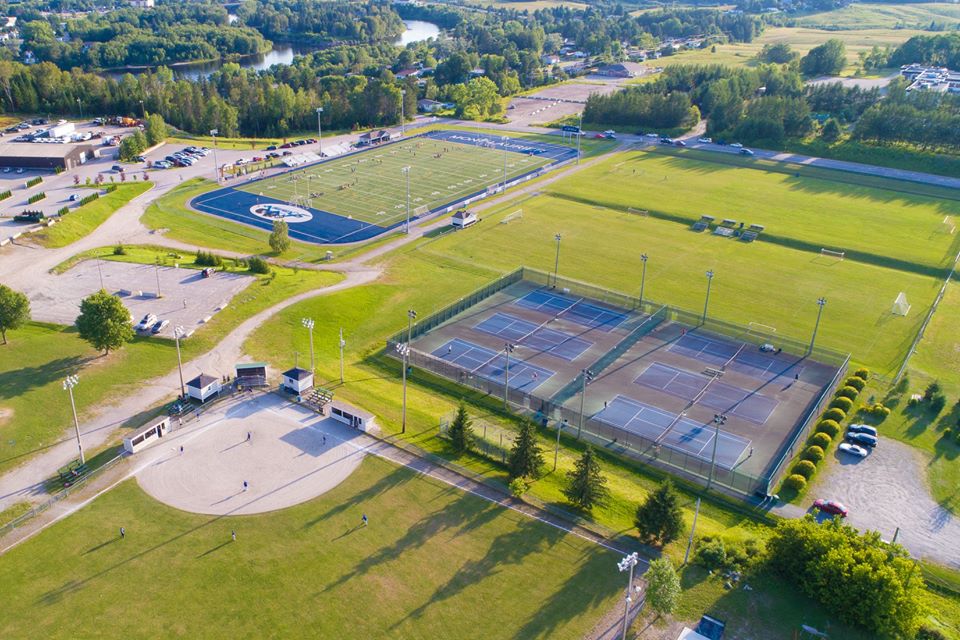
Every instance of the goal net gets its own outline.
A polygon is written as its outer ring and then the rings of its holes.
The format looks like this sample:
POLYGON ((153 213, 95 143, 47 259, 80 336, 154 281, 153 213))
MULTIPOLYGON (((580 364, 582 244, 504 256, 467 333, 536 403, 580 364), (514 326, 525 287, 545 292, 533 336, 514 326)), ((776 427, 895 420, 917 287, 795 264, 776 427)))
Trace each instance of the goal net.
POLYGON ((414 216, 422 216, 428 213, 429 209, 428 205, 422 205, 415 208, 412 212, 414 216))
POLYGON ((512 221, 522 219, 523 209, 519 209, 504 217, 500 222, 502 224, 506 224, 512 221))
POLYGON ((955 226, 950 216, 946 215, 941 225, 941 230, 946 233, 952 235, 955 231, 955 226))
POLYGON ((747 335, 749 336, 751 342, 762 344, 771 343, 775 336, 777 330, 775 327, 755 322, 749 322, 747 335))
POLYGON ((644 217, 648 216, 648 210, 644 210, 638 209, 631 207, 630 206, 627 210, 628 213, 644 217))
POLYGON ((828 248, 821 248, 821 255, 836 258, 842 261, 844 259, 845 253, 844 251, 827 249, 828 248))
POLYGON ((909 313, 911 306, 908 302, 905 292, 900 292, 893 305, 892 312, 894 315, 905 316, 909 313))

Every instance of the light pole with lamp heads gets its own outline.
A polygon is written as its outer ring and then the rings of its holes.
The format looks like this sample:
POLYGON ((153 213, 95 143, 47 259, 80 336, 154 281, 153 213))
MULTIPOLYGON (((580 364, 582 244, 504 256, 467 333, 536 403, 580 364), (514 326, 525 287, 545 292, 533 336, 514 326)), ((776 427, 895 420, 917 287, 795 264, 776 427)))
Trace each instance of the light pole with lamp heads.
POLYGON ((707 317, 709 301, 710 297, 711 285, 714 274, 713 270, 709 270, 706 272, 707 282, 707 287, 706 296, 703 314, 701 324, 705 324, 707 317))
POLYGON ((345 342, 343 338, 343 331, 341 326, 339 333, 339 341, 340 371, 340 383, 343 384, 344 382, 344 352, 345 342))
POLYGON ((397 353, 401 356, 402 362, 402 384, 403 388, 402 405, 402 425, 401 433, 405 433, 406 421, 407 384, 407 359, 409 355, 410 348, 408 344, 404 343, 398 343, 396 346, 397 353))
POLYGON ((178 361, 178 367, 181 390, 181 398, 185 400, 186 396, 182 367, 182 360, 180 346, 180 341, 185 335, 185 331, 183 327, 179 325, 175 327, 174 332, 178 361))
POLYGON ((556 247, 555 265, 554 274, 554 288, 556 288, 558 281, 559 258, 560 248, 560 244, 562 237, 560 233, 555 233, 556 247))
POLYGON ((626 640, 629 614, 629 606, 632 601, 631 592, 633 585, 633 581, 634 567, 639 563, 638 552, 633 552, 622 559, 617 565, 620 572, 629 571, 629 577, 625 600, 625 610, 622 631, 622 640, 626 640))
POLYGON ((640 287, 639 305, 642 313, 642 307, 644 295, 645 287, 646 270, 647 268, 648 255, 644 253, 640 257, 642 264, 641 289, 640 287))
POLYGON ((213 139, 213 150, 214 162, 215 178, 218 186, 220 182, 220 170, 217 159, 217 150, 216 137, 218 133, 218 129, 211 129, 210 134, 213 139))
POLYGON ((405 176, 406 180, 406 214, 405 233, 410 234, 410 173, 411 167, 407 166, 401 169, 405 176))
POLYGON ((313 344, 313 330, 315 323, 312 318, 302 318, 302 326, 308 330, 310 343, 311 363, 311 372, 315 371, 314 349, 313 344))
POLYGON ((713 421, 715 428, 710 474, 708 478, 708 482, 706 488, 708 490, 710 489, 714 476, 716 461, 717 449, 717 445, 719 438, 719 432, 720 426, 724 424, 727 420, 727 416, 720 414, 715 414, 713 421))
POLYGON ((401 89, 401 101, 400 105, 401 111, 401 137, 405 137, 405 115, 404 111, 406 90, 401 89))
POLYGON ((68 375, 63 382, 63 388, 68 391, 74 420, 75 429, 81 464, 85 464, 85 457, 80 436, 79 423, 74 400, 73 389, 78 383, 78 377, 75 375, 68 375))
POLYGON ((579 421, 577 435, 577 439, 580 440, 584 419, 584 407, 587 384, 594 379, 595 375, 591 370, 585 368, 581 371, 582 379, 582 385, 580 401, 579 421))
POLYGON ((816 338, 823 310, 826 303, 826 298, 821 297, 817 299, 818 308, 818 312, 816 321, 810 344, 808 350, 808 355, 812 353, 814 348, 816 338))
POLYGON ((506 411, 509 407, 508 403, 509 393, 509 376, 510 354, 519 346, 511 343, 506 343, 504 348, 505 356, 504 379, 504 408, 506 411))
POLYGON ((318 107, 316 110, 318 118, 318 154, 322 159, 322 132, 321 115, 324 111, 323 107, 318 107))

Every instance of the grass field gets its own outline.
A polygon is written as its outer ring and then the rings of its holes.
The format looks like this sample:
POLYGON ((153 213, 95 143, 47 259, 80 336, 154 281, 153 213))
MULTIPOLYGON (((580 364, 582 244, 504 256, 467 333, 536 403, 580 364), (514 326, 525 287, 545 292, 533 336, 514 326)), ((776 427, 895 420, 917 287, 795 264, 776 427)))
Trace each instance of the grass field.
POLYGON ((131 182, 118 185, 115 191, 81 207, 72 210, 67 216, 60 218, 56 224, 32 235, 31 238, 43 246, 53 248, 66 246, 87 235, 108 219, 115 211, 152 187, 152 182, 131 182))
POLYGON ((409 167, 409 188, 411 211, 425 206, 428 211, 504 181, 504 171, 507 179, 547 164, 547 158, 428 138, 416 138, 340 159, 336 159, 304 169, 238 186, 238 190, 254 193, 387 227, 405 218, 407 181, 403 168, 409 167))
POLYGON ((132 638, 181 637, 185 638, 294 637, 309 629, 312 637, 341 638, 582 638, 602 613, 617 603, 624 582, 614 567, 618 556, 593 544, 378 459, 366 459, 348 480, 320 498, 282 511, 258 516, 221 518, 188 514, 163 506, 145 495, 131 480, 84 509, 0 558, 0 597, 17 616, 0 616, 0 636, 62 638, 102 636, 132 638), (363 512, 371 518, 368 527, 358 527, 363 512), (126 539, 119 541, 118 527, 126 527, 126 539), (142 603, 131 616, 131 603, 142 603))
POLYGON ((950 265, 960 245, 960 236, 948 232, 943 224, 944 217, 960 218, 960 200, 948 200, 944 196, 957 194, 883 179, 866 179, 834 171, 811 171, 758 163, 747 163, 716 154, 660 152, 619 153, 547 189, 551 193, 585 202, 624 210, 630 207, 665 213, 693 223, 703 214, 766 226, 764 233, 818 251, 823 247, 861 252, 881 264, 898 260, 903 268, 916 267, 938 269, 950 265), (910 190, 907 194, 894 189, 910 190))
POLYGON ((899 28, 927 29, 932 22, 950 28, 960 23, 960 6, 955 3, 908 3, 902 4, 886 3, 880 4, 862 3, 854 3, 836 10, 806 15, 795 19, 798 26, 812 28, 825 28, 835 30, 888 29, 899 28))

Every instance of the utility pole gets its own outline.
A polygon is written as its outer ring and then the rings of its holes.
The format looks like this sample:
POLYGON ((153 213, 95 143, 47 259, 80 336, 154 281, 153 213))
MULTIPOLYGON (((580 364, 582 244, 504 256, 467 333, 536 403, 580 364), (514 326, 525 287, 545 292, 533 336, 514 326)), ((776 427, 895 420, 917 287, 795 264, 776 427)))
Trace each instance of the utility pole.
POLYGON ((215 179, 218 185, 220 184, 220 171, 217 159, 217 150, 216 137, 218 133, 218 129, 213 129, 209 131, 213 139, 213 150, 215 175, 215 179))
POLYGON ((503 136, 501 140, 503 147, 503 166, 502 191, 505 191, 507 184, 507 141, 510 139, 506 136, 503 136))
POLYGON ((509 375, 510 355, 518 346, 507 342, 504 349, 506 361, 504 369, 504 409, 509 410, 509 375))
POLYGON ((63 388, 69 392, 69 394, 74 421, 78 448, 80 455, 80 460, 81 464, 85 464, 85 457, 81 441, 78 419, 74 400, 73 389, 78 383, 78 377, 75 375, 68 375, 63 382, 63 388))
POLYGON ((339 333, 339 344, 340 366, 340 383, 343 384, 344 382, 344 352, 345 342, 343 338, 343 331, 341 326, 339 333))
POLYGON ((568 420, 564 419, 557 422, 557 438, 555 448, 555 455, 554 460, 553 471, 556 471, 558 464, 558 457, 560 438, 561 433, 563 428, 566 424, 568 420))
POLYGON ((559 256, 560 250, 560 244, 562 237, 560 233, 555 233, 556 247, 555 265, 554 274, 554 288, 556 288, 558 281, 559 256))
POLYGON ((308 330, 309 335, 311 364, 311 372, 315 372, 314 344, 313 346, 313 330, 316 322, 311 318, 302 318, 302 326, 308 330))
POLYGON ((157 297, 158 299, 162 297, 160 284, 159 271, 159 258, 155 258, 155 273, 157 285, 157 297))
POLYGON ((698 497, 696 502, 695 513, 691 530, 684 558, 683 565, 687 564, 692 546, 701 501, 701 497, 698 497))
POLYGON ((406 216, 405 233, 410 234, 410 173, 411 167, 407 166, 401 169, 406 178, 406 216))
POLYGON ((714 476, 715 469, 720 426, 727 421, 727 416, 720 414, 715 414, 713 421, 715 428, 715 432, 713 446, 713 451, 711 461, 711 467, 706 488, 708 491, 711 487, 714 476))
POLYGON ((145 119, 145 111, 144 100, 140 99, 139 102, 141 106, 142 118, 145 119))
POLYGON ((318 118, 318 154, 322 159, 322 130, 321 115, 324 111, 323 107, 318 107, 316 111, 318 118))
POLYGON ((185 329, 181 326, 176 326, 174 330, 174 335, 176 344, 178 363, 178 367, 181 390, 181 399, 185 399, 186 397, 185 387, 182 368, 182 360, 180 346, 180 340, 185 336, 185 329))
POLYGON ((96 263, 97 265, 101 290, 105 290, 102 272, 101 264, 102 260, 98 257, 96 263))
POLYGON ((816 338, 823 310, 827 300, 823 296, 817 299, 818 310, 817 317, 814 329, 808 351, 808 355, 812 353, 814 348, 816 338))
POLYGON ((625 610, 622 631, 622 640, 626 640, 629 615, 629 607, 632 600, 631 595, 633 584, 633 579, 634 567, 639 563, 638 554, 634 552, 622 559, 618 564, 619 572, 629 571, 629 576, 625 600, 625 610))
POLYGON ((80 120, 83 120, 82 102, 80 98, 77 98, 76 100, 78 104, 79 108, 80 120))
POLYGON ((714 272, 711 270, 706 271, 707 281, 707 289, 705 302, 703 314, 701 324, 705 324, 707 317, 711 286, 712 280, 714 276, 714 272))
POLYGON ((405 138, 405 114, 404 116, 405 100, 406 90, 401 89, 401 105, 400 103, 401 111, 401 136, 405 138))
POLYGON ((579 166, 581 159, 581 140, 583 133, 582 127, 583 117, 583 112, 581 111, 579 115, 579 121, 577 137, 577 163, 579 166))
POLYGON ((642 263, 642 269, 641 284, 639 300, 640 311, 642 312, 642 307, 644 295, 645 285, 646 271, 647 267, 648 255, 644 253, 640 256, 642 263))
POLYGON ((402 360, 402 383, 403 387, 402 406, 402 428, 401 433, 405 433, 406 423, 407 384, 407 360, 410 348, 408 344, 403 343, 399 343, 396 345, 396 349, 402 360))
POLYGON ((585 395, 588 382, 592 381, 594 377, 594 373, 587 368, 581 370, 582 378, 582 385, 580 401, 580 413, 577 435, 577 439, 580 440, 584 419, 584 409, 585 395))

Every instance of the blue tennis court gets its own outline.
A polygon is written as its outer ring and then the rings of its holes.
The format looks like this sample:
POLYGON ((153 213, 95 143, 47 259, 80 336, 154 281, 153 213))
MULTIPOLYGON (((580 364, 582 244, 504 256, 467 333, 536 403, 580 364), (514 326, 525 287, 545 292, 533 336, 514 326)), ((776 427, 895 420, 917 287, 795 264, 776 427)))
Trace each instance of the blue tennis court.
MULTIPOLYGON (((713 444, 717 431, 713 425, 702 424, 687 418, 676 419, 676 415, 620 395, 611 400, 594 418, 625 430, 660 444, 707 461, 713 458, 713 444)), ((750 445, 750 441, 720 429, 716 449, 716 464, 727 469, 733 468, 744 452, 750 445)))
POLYGON ((770 381, 785 373, 789 369, 794 366, 799 359, 792 359, 788 362, 754 351, 742 351, 728 368, 763 381, 770 381))
POLYGON ((739 346, 725 341, 721 341, 688 333, 678 338, 668 349, 684 356, 702 361, 712 365, 723 366, 737 353, 739 346))
POLYGON ((518 317, 498 312, 473 327, 480 331, 507 339, 535 350, 545 352, 568 361, 573 361, 593 345, 593 343, 563 332, 543 327, 518 317))
MULTIPOLYGON (((458 366, 491 381, 503 383, 505 376, 506 355, 461 339, 455 338, 433 351, 432 355, 458 366)), ((509 388, 531 392, 555 374, 553 371, 527 363, 516 357, 511 357, 509 363, 509 388)))
POLYGON ((633 382, 656 390, 665 392, 689 401, 695 398, 703 389, 709 380, 703 376, 695 374, 658 362, 653 362, 633 382))
POLYGON ((627 314, 569 297, 557 295, 543 290, 536 290, 516 300, 514 304, 529 309, 540 311, 565 318, 580 325, 607 332, 613 330, 627 319, 627 314))
POLYGON ((730 385, 715 380, 699 400, 699 404, 729 414, 735 415, 757 424, 764 424, 779 404, 777 400, 730 385))

